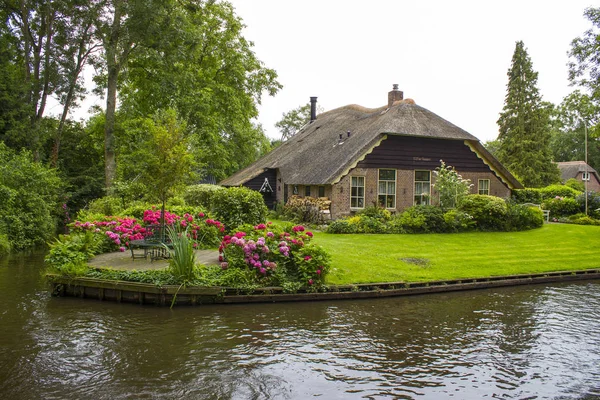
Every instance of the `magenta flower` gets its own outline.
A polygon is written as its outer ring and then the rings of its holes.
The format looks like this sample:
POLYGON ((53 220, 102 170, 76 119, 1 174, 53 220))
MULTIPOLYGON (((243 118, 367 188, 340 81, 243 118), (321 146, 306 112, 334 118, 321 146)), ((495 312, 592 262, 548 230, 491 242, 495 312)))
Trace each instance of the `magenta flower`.
POLYGON ((222 269, 225 270, 228 268, 228 264, 227 262, 223 262, 220 264, 222 269))
POLYGON ((306 261, 310 261, 308 260, 312 259, 312 256, 308 255, 304 257, 305 262, 306 261))
POLYGON ((119 248, 120 252, 125 252, 126 250, 126 248, 122 246, 119 248))

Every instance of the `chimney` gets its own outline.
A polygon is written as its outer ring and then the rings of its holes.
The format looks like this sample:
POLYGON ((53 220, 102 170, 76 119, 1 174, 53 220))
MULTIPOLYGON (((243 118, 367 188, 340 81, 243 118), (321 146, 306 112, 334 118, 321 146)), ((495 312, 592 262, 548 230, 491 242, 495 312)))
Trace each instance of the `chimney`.
POLYGON ((393 84, 393 90, 389 92, 388 93, 388 108, 392 106, 395 101, 403 100, 403 92, 398 89, 398 84, 393 84))
POLYGON ((310 97, 311 108, 310 111, 311 111, 310 122, 312 122, 316 120, 316 109, 317 97, 310 97))

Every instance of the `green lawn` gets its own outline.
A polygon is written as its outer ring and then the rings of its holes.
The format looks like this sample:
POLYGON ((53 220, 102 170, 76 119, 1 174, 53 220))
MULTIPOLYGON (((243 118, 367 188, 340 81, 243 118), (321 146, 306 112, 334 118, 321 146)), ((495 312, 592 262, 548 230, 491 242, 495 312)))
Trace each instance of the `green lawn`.
POLYGON ((562 224, 544 224, 543 228, 521 232, 493 232, 489 233, 389 235, 381 234, 355 234, 351 235, 316 233, 316 243, 321 245, 332 255, 332 269, 327 279, 328 284, 341 284, 404 281, 408 282, 468 278, 491 276, 600 268, 600 226, 586 226, 562 224), (411 262, 401 261, 412 258, 411 262))

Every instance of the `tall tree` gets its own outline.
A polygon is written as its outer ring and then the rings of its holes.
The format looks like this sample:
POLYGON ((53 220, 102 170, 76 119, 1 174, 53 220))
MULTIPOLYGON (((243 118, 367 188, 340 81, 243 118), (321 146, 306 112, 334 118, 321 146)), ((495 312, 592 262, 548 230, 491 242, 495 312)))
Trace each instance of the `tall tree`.
POLYGON ((80 76, 88 56, 96 47, 91 35, 93 15, 96 9, 96 3, 84 0, 6 0, 0 10, 3 20, 7 23, 0 29, 8 43, 17 43, 10 55, 9 63, 19 67, 22 83, 12 96, 14 99, 24 93, 23 101, 27 106, 29 116, 27 126, 11 136, 14 146, 30 148, 37 160, 41 157, 40 153, 44 144, 42 121, 45 116, 49 98, 54 97, 60 101, 62 107, 60 123, 53 133, 54 145, 53 164, 56 165, 61 134, 70 108, 76 104, 76 99, 86 90, 81 83, 80 76))
POLYGON ((527 187, 541 187, 559 181, 560 177, 558 167, 552 161, 549 146, 550 139, 549 120, 549 113, 543 105, 537 86, 538 73, 533 70, 532 63, 522 41, 518 41, 516 46, 508 73, 508 81, 504 107, 497 122, 499 126, 499 143, 498 156, 500 160, 527 187))
POLYGON ((308 103, 282 114, 282 118, 275 125, 279 130, 281 134, 281 140, 282 142, 289 139, 293 136, 305 125, 310 121, 311 104, 308 103))
POLYGON ((174 108, 182 120, 186 122, 188 135, 192 135, 197 161, 203 165, 204 174, 222 179, 253 161, 268 147, 268 141, 261 127, 251 122, 258 114, 258 106, 264 93, 274 95, 280 87, 275 71, 265 67, 252 51, 253 44, 242 36, 243 22, 235 15, 232 5, 226 2, 191 0, 180 0, 162 15, 157 16, 160 31, 148 38, 145 46, 138 46, 131 55, 127 71, 127 78, 120 90, 121 110, 132 118, 151 115, 162 109, 174 108))
POLYGON ((592 27, 584 32, 583 36, 574 39, 571 44, 571 49, 568 53, 572 60, 568 63, 569 69, 569 78, 572 83, 587 89, 593 99, 600 100, 600 8, 593 8, 591 7, 584 10, 584 16, 592 23, 592 27))
POLYGON ((554 119, 552 135, 550 146, 555 161, 580 161, 585 159, 585 134, 587 129, 588 143, 588 162, 592 167, 596 169, 600 168, 600 142, 595 138, 598 138, 600 129, 599 121, 600 113, 600 105, 594 99, 578 90, 576 90, 563 99, 562 103, 553 111, 554 119))

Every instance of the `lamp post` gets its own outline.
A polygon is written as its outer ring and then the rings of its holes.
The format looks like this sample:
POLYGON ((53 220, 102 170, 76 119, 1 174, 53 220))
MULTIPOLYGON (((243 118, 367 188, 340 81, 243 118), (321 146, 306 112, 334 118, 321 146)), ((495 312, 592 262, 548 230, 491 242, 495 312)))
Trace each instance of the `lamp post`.
POLYGON ((584 120, 585 137, 584 138, 585 160, 585 165, 584 170, 585 168, 584 176, 585 198, 585 215, 588 216, 588 185, 589 177, 588 164, 587 137, 587 125, 584 120))

